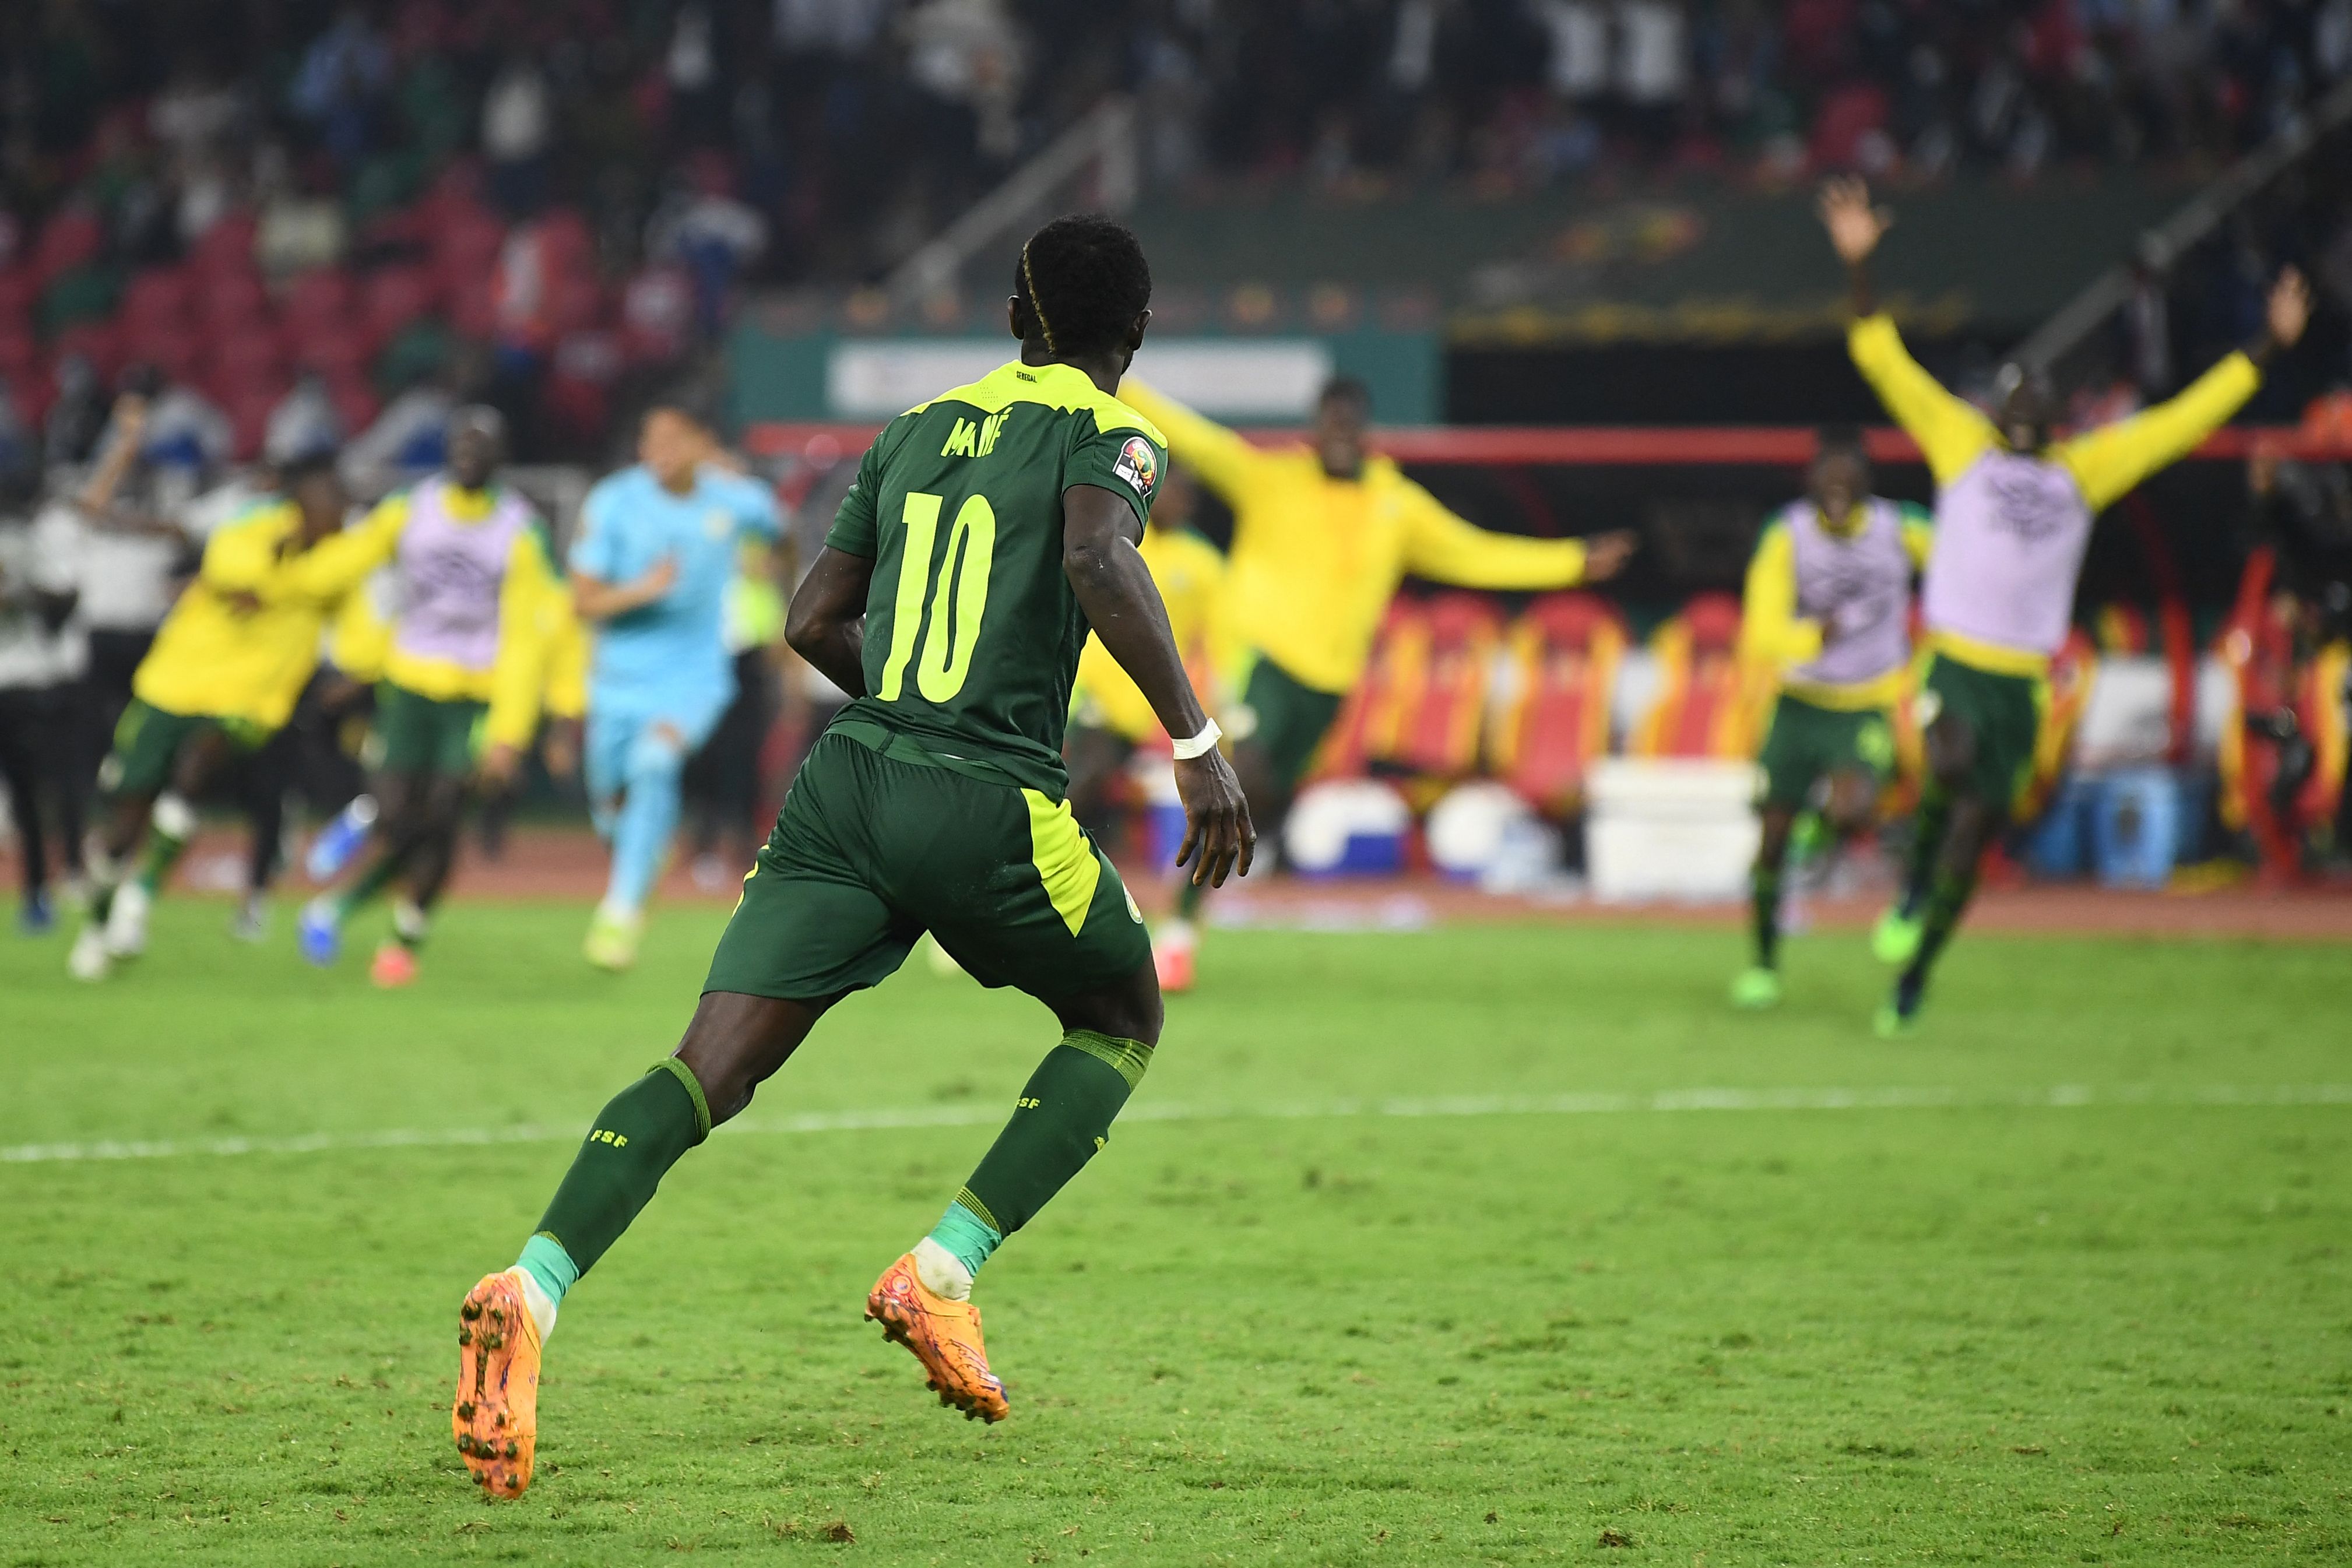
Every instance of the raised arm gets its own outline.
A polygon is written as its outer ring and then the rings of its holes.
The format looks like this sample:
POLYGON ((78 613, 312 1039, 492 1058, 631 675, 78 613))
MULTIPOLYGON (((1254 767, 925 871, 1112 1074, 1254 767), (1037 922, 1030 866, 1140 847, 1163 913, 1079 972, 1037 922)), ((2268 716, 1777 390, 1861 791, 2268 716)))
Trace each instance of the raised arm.
POLYGON ((2177 396, 2128 418, 2059 443, 2053 454, 2073 473, 2088 504, 2096 511, 2122 497, 2152 474, 2185 456, 2217 428, 2227 422, 2260 387, 2262 362, 2298 340, 2309 316, 2309 289, 2299 273, 2291 268, 2283 272, 2270 293, 2264 331, 2245 349, 2229 354, 2177 396))
POLYGON ((1877 311, 1868 260, 1893 220, 1891 213, 1872 206, 1866 185, 1858 176, 1827 181, 1820 195, 1819 210, 1835 251, 1847 268, 1850 301, 1854 319, 1849 328, 1849 350, 1853 362, 1895 421, 1918 443, 1937 485, 1949 482, 1998 440, 1992 426, 1982 413, 1937 383, 1909 354, 1892 319, 1877 311))
MULTIPOLYGON (((1136 546, 1140 526, 1129 499, 1096 485, 1076 485, 1064 491, 1064 572, 1098 640, 1146 698, 1165 731, 1181 742, 1202 734, 1210 725, 1175 644, 1161 598, 1136 546)), ((1222 886, 1230 872, 1246 875, 1254 857, 1255 831, 1238 779, 1222 753, 1212 744, 1198 756, 1175 762, 1175 776, 1188 821, 1177 864, 1191 864, 1195 885, 1222 886)))
POLYGON ((852 699, 867 695, 863 663, 865 616, 874 568, 873 557, 852 553, 829 543, 824 547, 793 595, 787 613, 784 635, 787 644, 852 699))
POLYGON ((1546 540, 1493 532, 1479 528, 1450 510, 1417 483, 1400 480, 1406 517, 1405 566, 1412 574, 1455 585, 1481 588, 1538 590, 1561 588, 1613 576, 1632 552, 1636 540, 1630 531, 1618 531, 1585 539, 1546 540))
POLYGON ((1256 488, 1267 457, 1234 431, 1221 426, 1131 376, 1121 383, 1118 399, 1155 424, 1166 437, 1169 453, 1230 504, 1256 488))

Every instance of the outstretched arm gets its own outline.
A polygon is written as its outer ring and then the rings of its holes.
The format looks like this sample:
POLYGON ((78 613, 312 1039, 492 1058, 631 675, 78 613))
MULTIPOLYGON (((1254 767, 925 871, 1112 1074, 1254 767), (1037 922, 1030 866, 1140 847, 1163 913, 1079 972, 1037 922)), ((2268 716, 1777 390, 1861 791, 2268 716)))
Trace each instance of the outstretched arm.
POLYGON ((823 548, 789 605, 784 635, 787 644, 852 699, 867 695, 863 666, 865 616, 874 567, 873 558, 854 554, 829 544, 823 548))
POLYGON ((1868 260, 1893 221, 1890 212, 1872 206, 1866 185, 1858 176, 1827 181, 1822 191, 1818 207, 1834 249, 1846 266, 1853 321, 1849 328, 1849 350, 1853 362, 1893 418, 1917 442, 1938 486, 1954 479, 1997 440, 1991 423, 1978 410, 1943 387, 1909 355, 1891 318, 1877 313, 1868 260))
MULTIPOLYGON (((1209 724, 1176 647, 1161 598, 1135 544, 1139 530, 1134 508, 1124 496, 1093 485, 1076 485, 1064 492, 1064 572, 1097 638, 1146 698, 1168 734, 1180 740, 1200 735, 1209 724)), ((1223 754, 1213 746, 1197 757, 1175 762, 1175 773, 1188 824, 1177 864, 1193 864, 1192 882, 1221 887, 1230 871, 1247 875, 1256 837, 1239 782, 1223 754)))
POLYGON ((2184 456, 2236 413, 2260 386, 2260 365, 2279 350, 2294 344, 2307 322, 2310 305, 2308 288, 2299 272, 2290 267, 2283 272, 2269 294, 2264 331, 2244 350, 2228 355, 2177 396, 2131 417, 2060 443, 2053 454, 2069 468, 2095 512, 2122 497, 2149 476, 2184 456))
POLYGON ((1615 531, 1586 540, 1534 538, 1488 531, 1451 511, 1419 485, 1405 480, 1402 488, 1407 510, 1405 567, 1412 574, 1436 581, 1466 587, 1537 590, 1562 588, 1613 576, 1633 552, 1637 538, 1629 531, 1615 531))
POLYGON ((1187 467, 1230 505, 1255 489, 1266 456, 1236 433, 1217 424, 1131 376, 1121 383, 1119 399, 1155 424, 1165 437, 1170 454, 1187 467))

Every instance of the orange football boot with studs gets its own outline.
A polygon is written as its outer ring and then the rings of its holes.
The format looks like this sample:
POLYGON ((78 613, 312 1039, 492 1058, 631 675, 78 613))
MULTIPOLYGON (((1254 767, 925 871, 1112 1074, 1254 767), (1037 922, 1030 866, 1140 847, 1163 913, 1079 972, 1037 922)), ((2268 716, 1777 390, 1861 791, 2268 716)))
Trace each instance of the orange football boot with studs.
POLYGON ((868 1295, 865 1317, 881 1324, 886 1338, 912 1352, 925 1371, 929 1386, 938 1393, 941 1404, 961 1409, 968 1418, 994 1423, 1009 1415, 1009 1405, 1001 1381, 991 1372, 983 1343, 980 1311, 974 1305, 940 1297, 925 1287, 918 1275, 914 1255, 909 1251, 887 1269, 868 1295))
POLYGON ((456 1443, 467 1468, 486 1494, 494 1498, 519 1498, 531 1482, 535 1455, 536 1406, 542 1348, 513 1269, 487 1276, 465 1297, 458 1336, 462 1356, 451 1418, 456 1443))

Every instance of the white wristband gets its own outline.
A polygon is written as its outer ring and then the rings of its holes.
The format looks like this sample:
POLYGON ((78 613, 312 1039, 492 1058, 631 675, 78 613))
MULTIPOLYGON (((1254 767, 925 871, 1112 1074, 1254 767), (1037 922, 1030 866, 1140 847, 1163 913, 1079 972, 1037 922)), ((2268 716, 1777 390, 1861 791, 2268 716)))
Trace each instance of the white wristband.
POLYGON ((1211 718, 1201 731, 1190 739, 1174 741, 1172 749, 1175 761, 1194 760, 1214 749, 1223 733, 1215 720, 1211 718))

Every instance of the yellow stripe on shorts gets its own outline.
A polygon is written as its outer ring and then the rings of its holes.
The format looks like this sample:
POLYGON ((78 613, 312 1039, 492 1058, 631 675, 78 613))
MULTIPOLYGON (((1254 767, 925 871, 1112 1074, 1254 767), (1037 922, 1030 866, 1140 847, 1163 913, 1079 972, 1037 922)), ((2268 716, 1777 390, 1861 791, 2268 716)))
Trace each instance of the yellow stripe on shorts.
POLYGON ((1050 902, 1074 937, 1081 931, 1101 876, 1101 864, 1065 802, 1051 801, 1039 792, 1025 788, 1021 791, 1028 807, 1034 859, 1050 902))

